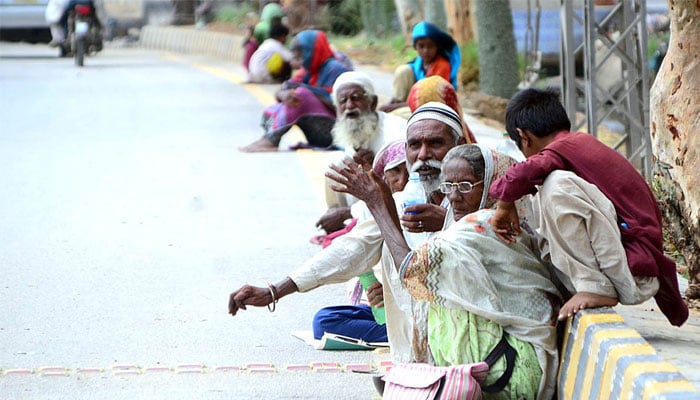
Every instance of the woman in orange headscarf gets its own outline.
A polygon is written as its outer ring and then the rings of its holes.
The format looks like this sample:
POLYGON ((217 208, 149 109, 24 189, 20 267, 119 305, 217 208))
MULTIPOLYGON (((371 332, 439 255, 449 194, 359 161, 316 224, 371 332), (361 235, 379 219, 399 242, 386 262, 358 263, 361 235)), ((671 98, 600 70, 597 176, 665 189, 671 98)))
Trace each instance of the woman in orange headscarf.
POLYGON ((456 91, 452 85, 446 80, 439 76, 431 76, 417 81, 412 87, 407 98, 407 102, 412 114, 418 107, 428 102, 435 101, 445 104, 454 110, 459 116, 462 122, 463 128, 463 135, 468 143, 476 143, 476 139, 464 120, 463 113, 456 91))

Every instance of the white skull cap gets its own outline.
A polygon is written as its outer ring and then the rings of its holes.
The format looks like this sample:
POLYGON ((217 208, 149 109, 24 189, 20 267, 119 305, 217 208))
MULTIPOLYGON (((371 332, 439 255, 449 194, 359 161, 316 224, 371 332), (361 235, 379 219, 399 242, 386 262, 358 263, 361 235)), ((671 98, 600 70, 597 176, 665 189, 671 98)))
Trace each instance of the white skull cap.
POLYGON ((437 120, 451 127, 454 132, 454 135, 461 136, 462 129, 461 120, 458 114, 451 107, 439 102, 429 102, 416 109, 408 119, 406 129, 416 122, 423 120, 437 120))
POLYGON ((333 91, 333 98, 335 99, 338 90, 343 86, 349 84, 353 84, 361 86, 365 91, 368 96, 375 95, 374 87, 370 78, 366 73, 358 71, 349 71, 343 73, 337 77, 332 89, 333 91))

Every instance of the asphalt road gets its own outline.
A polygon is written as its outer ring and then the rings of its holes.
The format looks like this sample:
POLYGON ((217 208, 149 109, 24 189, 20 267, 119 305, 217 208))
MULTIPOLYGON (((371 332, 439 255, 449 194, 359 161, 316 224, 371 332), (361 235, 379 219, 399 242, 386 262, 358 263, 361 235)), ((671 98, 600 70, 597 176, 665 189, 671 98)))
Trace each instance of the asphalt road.
POLYGON ((265 309, 251 309, 234 318, 227 314, 228 293, 245 283, 263 285, 274 282, 320 249, 307 241, 323 208, 318 183, 330 153, 284 152, 273 154, 242 154, 236 148, 260 137, 259 117, 272 88, 240 85, 243 71, 212 61, 111 45, 79 69, 44 45, 0 43, 0 263, 3 277, 0 286, 0 398, 9 399, 369 399, 376 395, 368 375, 346 372, 347 365, 376 363, 387 357, 370 352, 326 352, 316 350, 290 335, 293 330, 310 330, 310 321, 317 308, 345 302, 345 286, 333 285, 282 299, 273 315, 265 309), (340 367, 293 372, 286 367, 318 362, 332 363, 340 367), (268 363, 274 372, 251 372, 250 365, 268 363))
MULTIPOLYGON (((348 372, 351 366, 376 366, 388 355, 369 352, 320 352, 291 336, 291 331, 310 330, 310 321, 317 308, 345 302, 344 285, 333 285, 282 299, 273 315, 264 309, 251 309, 232 319, 226 312, 227 294, 244 283, 260 285, 276 281, 319 250, 307 241, 316 231, 313 225, 322 210, 321 176, 331 154, 321 152, 239 153, 236 148, 260 137, 260 112, 272 99, 273 86, 242 84, 244 74, 238 63, 112 45, 80 69, 44 45, 0 43, 0 261, 3 278, 0 283, 0 399, 370 399, 377 396, 367 375, 348 372), (306 370, 288 369, 314 363, 338 366, 306 370)), ((695 310, 684 328, 672 328, 652 303, 615 309, 657 349, 695 384, 700 384, 700 357, 696 354, 700 337, 700 317, 695 310)), ((500 131, 466 115, 479 141, 493 147, 498 141, 500 131)), ((390 92, 390 74, 370 69, 380 95, 390 92)), ((284 139, 282 148, 301 138, 294 132, 284 139)))

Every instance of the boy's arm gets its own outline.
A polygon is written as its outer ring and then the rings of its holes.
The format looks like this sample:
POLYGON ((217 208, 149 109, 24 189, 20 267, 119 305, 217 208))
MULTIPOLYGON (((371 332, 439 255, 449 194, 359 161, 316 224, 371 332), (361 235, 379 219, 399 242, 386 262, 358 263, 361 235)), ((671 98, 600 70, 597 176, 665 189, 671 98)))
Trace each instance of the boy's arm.
POLYGON ((541 185, 552 171, 560 169, 566 169, 563 161, 555 152, 543 150, 539 153, 530 157, 525 161, 510 166, 504 175, 494 181, 489 188, 489 195, 495 199, 512 202, 528 194, 534 195, 537 191, 536 185, 541 185))
POLYGON ((519 235, 521 231, 519 224, 519 218, 514 202, 506 202, 499 199, 495 213, 490 222, 495 233, 505 242, 510 244, 515 242, 515 236, 519 235))

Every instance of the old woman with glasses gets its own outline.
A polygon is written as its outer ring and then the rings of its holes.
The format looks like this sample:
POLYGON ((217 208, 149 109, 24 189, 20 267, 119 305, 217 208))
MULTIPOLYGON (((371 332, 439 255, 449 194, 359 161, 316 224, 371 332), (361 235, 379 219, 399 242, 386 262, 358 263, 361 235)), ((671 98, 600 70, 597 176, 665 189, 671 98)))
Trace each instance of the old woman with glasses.
MULTIPOLYGON (((557 367, 556 334, 554 324, 557 308, 560 303, 560 294, 553 282, 550 269, 540 261, 534 238, 526 234, 520 235, 516 244, 508 245, 498 239, 487 220, 493 215, 494 199, 488 196, 488 188, 514 161, 509 157, 480 145, 461 145, 450 150, 444 158, 439 189, 449 199, 450 207, 445 223, 446 229, 406 256, 400 268, 400 277, 414 300, 430 302, 428 317, 428 345, 436 365, 455 365, 481 362, 503 340, 516 352, 514 359, 500 358, 493 365, 482 387, 495 391, 483 394, 486 399, 551 398, 554 392, 557 367), (502 388, 493 384, 500 379, 506 384, 502 388)), ((523 231, 531 231, 527 221, 529 203, 525 200, 518 204, 523 231)))

